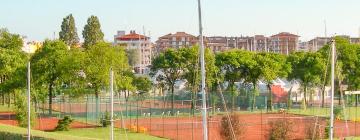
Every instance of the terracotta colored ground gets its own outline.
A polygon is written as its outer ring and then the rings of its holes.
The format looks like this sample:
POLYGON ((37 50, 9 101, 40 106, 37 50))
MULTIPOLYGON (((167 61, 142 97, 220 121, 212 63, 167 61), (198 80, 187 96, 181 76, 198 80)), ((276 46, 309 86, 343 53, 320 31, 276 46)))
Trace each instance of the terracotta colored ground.
MULTIPOLYGON (((172 118, 155 118, 139 119, 138 123, 139 127, 146 127, 151 135, 172 139, 181 140, 202 140, 202 129, 201 118, 194 118, 184 117, 178 118, 174 117, 172 118)), ((293 127, 293 131, 292 135, 293 139, 305 139, 305 125, 308 124, 313 127, 314 123, 314 117, 307 117, 295 115, 271 114, 243 114, 239 117, 245 125, 246 132, 243 138, 239 138, 237 139, 256 140, 264 140, 268 139, 269 122, 286 118, 294 123, 293 127)), ((345 127, 345 123, 342 121, 336 121, 335 126, 335 133, 336 137, 351 136, 355 136, 355 129, 358 137, 360 134, 360 124, 355 124, 354 122, 348 123, 348 126, 350 131, 348 136, 345 127), (354 125, 359 125, 356 130, 354 125)), ((220 122, 221 116, 216 116, 208 119, 209 123, 208 129, 209 131, 209 140, 222 140, 219 133, 220 127, 220 122)), ((322 131, 326 123, 324 119, 319 118, 319 122, 321 125, 322 131)), ((130 127, 130 120, 125 120, 123 126, 130 127)), ((131 123, 133 126, 137 126, 137 120, 132 118, 131 123)), ((117 121, 115 126, 120 127, 121 126, 121 122, 117 121)))
MULTIPOLYGON (((94 100, 90 103, 85 103, 87 102, 81 103, 53 103, 52 108, 55 111, 71 113, 80 113, 91 112, 95 112, 96 108, 96 104, 94 100)), ((140 102, 137 105, 137 102, 128 102, 128 109, 131 110, 135 110, 138 108, 135 106, 139 105, 139 109, 143 109, 156 108, 160 109, 163 108, 171 108, 171 104, 170 101, 165 103, 161 101, 147 100, 140 102)), ((190 102, 175 101, 174 104, 174 108, 181 109, 190 108, 190 102)), ((114 105, 114 111, 124 111, 125 109, 125 102, 115 102, 114 105)), ((110 103, 104 103, 100 102, 99 106, 99 110, 101 111, 110 110, 110 103)), ((48 109, 48 104, 39 107, 43 108, 48 109)))
MULTIPOLYGON (((36 122, 36 124, 34 128, 35 129, 37 130, 50 131, 54 130, 57 125, 59 119, 55 118, 56 117, 52 117, 50 118, 38 118, 36 122)), ((0 113, 0 122, 1 124, 5 124, 17 126, 18 124, 16 120, 15 119, 15 113, 5 112, 4 113, 0 113)), ((70 126, 72 128, 85 128, 96 127, 96 126, 76 121, 73 121, 70 126)))

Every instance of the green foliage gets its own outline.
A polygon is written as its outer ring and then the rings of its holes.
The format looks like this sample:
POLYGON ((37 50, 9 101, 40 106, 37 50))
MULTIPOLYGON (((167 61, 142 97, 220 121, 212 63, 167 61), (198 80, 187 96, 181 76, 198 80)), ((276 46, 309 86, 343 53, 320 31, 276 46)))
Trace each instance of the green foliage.
POLYGON ((20 36, 16 34, 13 34, 9 32, 5 29, 0 29, 0 93, 3 94, 12 92, 16 89, 18 89, 25 86, 24 82, 20 82, 19 79, 24 79, 24 77, 25 73, 23 73, 26 65, 26 61, 27 59, 25 54, 21 50, 21 48, 23 44, 23 42, 20 36))
POLYGON ((79 43, 79 38, 77 32, 77 30, 75 26, 75 22, 74 18, 71 13, 63 19, 61 27, 61 31, 59 32, 59 36, 60 40, 64 41, 66 45, 74 47, 75 46, 79 43))
POLYGON ((53 41, 47 39, 44 43, 42 48, 35 53, 31 60, 32 64, 31 62, 32 75, 36 81, 37 84, 55 84, 56 80, 57 80, 62 76, 67 73, 66 69, 67 63, 65 63, 64 59, 68 58, 69 53, 68 49, 65 43, 61 41, 57 40, 53 41))
POLYGON ((324 133, 325 137, 325 138, 329 138, 330 136, 330 121, 329 118, 326 122, 326 127, 324 129, 325 135, 324 133))
POLYGON ((312 53, 296 52, 291 54, 288 58, 288 62, 291 64, 292 70, 289 75, 288 79, 291 80, 298 80, 301 84, 304 89, 304 102, 306 106, 308 104, 307 95, 307 91, 309 88, 319 86, 322 82, 326 69, 326 58, 323 57, 320 52, 312 53))
POLYGON ((136 88, 139 94, 142 94, 147 93, 151 90, 152 86, 152 84, 149 78, 147 77, 134 77, 134 80, 132 82, 133 84, 136 88))
MULTIPOLYGON (((84 67, 84 71, 86 75, 86 81, 90 83, 91 83, 91 88, 95 90, 95 92, 99 92, 98 91, 101 87, 105 87, 109 85, 109 74, 110 68, 113 68, 114 72, 123 76, 124 73, 129 70, 128 61, 125 52, 122 48, 118 47, 112 47, 110 43, 100 42, 99 42, 85 51, 85 56, 84 65, 87 67, 84 67)), ((119 78, 121 77, 116 77, 119 78)))
POLYGON ((140 50, 138 49, 130 49, 126 51, 126 52, 128 59, 129 62, 128 62, 130 66, 134 67, 135 65, 140 63, 140 50))
POLYGON ((70 124, 73 122, 73 118, 72 120, 70 116, 64 116, 64 118, 58 121, 58 125, 56 126, 55 131, 69 131, 70 124))
POLYGON ((101 30, 101 26, 98 17, 92 15, 92 16, 88 18, 87 23, 85 26, 83 31, 82 34, 84 38, 84 41, 83 45, 86 49, 87 48, 94 45, 99 42, 103 41, 104 35, 102 31, 101 30))
POLYGON ((183 57, 182 56, 181 51, 177 51, 173 49, 168 49, 164 51, 166 52, 161 53, 156 57, 152 60, 151 71, 151 75, 153 75, 159 77, 163 77, 159 79, 164 79, 164 80, 166 84, 169 88, 171 92, 171 106, 172 110, 171 113, 174 114, 174 90, 175 82, 181 78, 183 73, 184 63, 183 63, 185 58, 183 57), (156 74, 160 73, 160 75, 156 74))
POLYGON ((49 99, 49 114, 52 115, 52 104, 51 100, 53 96, 53 90, 56 85, 60 85, 63 81, 62 78, 69 76, 74 76, 67 70, 72 66, 71 62, 70 64, 65 61, 69 56, 69 52, 68 48, 65 43, 59 40, 47 40, 43 43, 43 47, 35 53, 31 59, 31 75, 32 75, 35 87, 47 87, 48 91, 49 99))
POLYGON ((334 108, 334 113, 333 111, 335 119, 341 119, 343 116, 343 108, 340 106, 338 106, 334 108))
POLYGON ((20 51, 23 45, 23 41, 20 36, 21 35, 15 34, 10 33, 7 29, 0 29, 0 48, 11 50, 20 51))
MULTIPOLYGON (((16 119, 20 127, 27 127, 28 125, 27 112, 27 100, 23 94, 19 91, 17 89, 17 93, 15 95, 15 100, 16 100, 15 104, 15 108, 14 108, 16 116, 16 119)), ((32 127, 34 127, 36 116, 36 114, 33 107, 31 109, 31 118, 30 122, 32 127)))
POLYGON ((104 115, 103 113, 103 116, 101 118, 101 120, 100 120, 103 127, 106 127, 111 124, 111 119, 110 121, 111 118, 109 112, 106 111, 104 115))

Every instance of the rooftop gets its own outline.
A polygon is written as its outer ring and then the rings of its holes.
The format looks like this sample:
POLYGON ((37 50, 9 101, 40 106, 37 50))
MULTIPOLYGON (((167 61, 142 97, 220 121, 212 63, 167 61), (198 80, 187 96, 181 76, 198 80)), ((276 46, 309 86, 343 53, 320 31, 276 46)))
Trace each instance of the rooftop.
POLYGON ((130 34, 127 34, 116 38, 116 40, 126 41, 131 40, 144 40, 149 39, 149 37, 135 33, 135 31, 131 31, 133 32, 130 32, 130 34))

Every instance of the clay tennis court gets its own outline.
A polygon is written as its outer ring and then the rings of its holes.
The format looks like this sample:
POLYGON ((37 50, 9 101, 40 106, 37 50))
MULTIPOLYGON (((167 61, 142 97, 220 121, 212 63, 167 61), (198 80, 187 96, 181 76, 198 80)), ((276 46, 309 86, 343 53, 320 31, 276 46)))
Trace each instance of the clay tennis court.
MULTIPOLYGON (((139 119, 137 124, 136 118, 131 120, 131 124, 135 126, 143 127, 147 128, 148 133, 152 135, 171 139, 182 140, 198 140, 202 139, 202 126, 200 117, 167 117, 163 118, 145 118, 139 119)), ((240 119, 245 125, 246 132, 243 138, 238 138, 236 139, 259 140, 264 140, 268 139, 269 123, 271 121, 279 120, 283 120, 287 119, 294 123, 292 135, 293 139, 305 139, 306 124, 313 125, 315 117, 309 117, 296 115, 286 114, 241 114, 240 119)), ((360 125, 353 122, 348 122, 349 132, 347 132, 346 126, 344 121, 335 121, 335 136, 341 138, 345 136, 351 136, 360 135, 360 130, 355 130, 355 125, 360 125)), ((221 116, 215 116, 208 119, 208 124, 209 136, 208 134, 210 140, 222 140, 219 132, 220 128, 220 124, 221 116)), ((320 124, 324 127, 326 126, 326 122, 324 118, 318 118, 320 124)), ((130 126, 130 120, 126 120, 123 126, 130 126)), ((121 125, 121 121, 117 121, 115 126, 120 127, 121 125)), ((324 133, 323 131, 320 133, 324 133)))

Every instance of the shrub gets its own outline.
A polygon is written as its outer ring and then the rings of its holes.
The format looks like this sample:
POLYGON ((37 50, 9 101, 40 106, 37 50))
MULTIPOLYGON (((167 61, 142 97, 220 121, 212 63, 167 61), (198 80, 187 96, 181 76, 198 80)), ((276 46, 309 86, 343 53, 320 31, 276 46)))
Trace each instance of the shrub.
POLYGON ((330 136, 330 127, 329 129, 330 124, 330 120, 328 119, 326 122, 326 127, 324 128, 325 134, 325 138, 329 138, 330 136))
MULTIPOLYGON (((233 114, 228 117, 230 117, 230 121, 232 125, 233 130, 236 138, 239 139, 241 139, 243 136, 246 130, 245 125, 240 120, 239 115, 235 114, 233 114)), ((221 125, 220 134, 222 138, 222 139, 227 140, 232 140, 232 133, 229 121, 227 116, 223 116, 221 121, 221 125)))
POLYGON ((341 107, 335 107, 334 110, 334 115, 335 119, 340 120, 341 118, 342 116, 343 118, 342 111, 343 113, 343 108, 341 107))
POLYGON ((316 121, 317 120, 313 120, 312 118, 312 120, 306 123, 305 126, 305 135, 306 139, 317 140, 321 139, 323 136, 321 132, 320 124, 319 126, 318 123, 319 124, 321 120, 318 120, 317 125, 316 123, 315 125, 316 121))
POLYGON ((269 134, 270 140, 288 140, 292 138, 293 126, 293 122, 290 121, 286 119, 281 119, 283 120, 278 120, 270 122, 270 129, 269 134))
POLYGON ((58 125, 56 126, 55 131, 68 131, 71 123, 73 122, 73 118, 72 120, 70 116, 64 116, 64 118, 58 121, 58 125))
POLYGON ((110 121, 111 117, 110 119, 110 115, 109 112, 106 111, 104 115, 102 116, 100 121, 103 127, 108 127, 106 126, 110 125, 111 122, 110 121))
MULTIPOLYGON (((15 94, 15 111, 16 119, 20 127, 27 127, 28 122, 26 121, 28 120, 27 117, 27 101, 24 95, 23 95, 19 92, 15 94)), ((36 114, 33 107, 31 107, 31 113, 30 123, 32 127, 34 126, 35 122, 34 120, 36 119, 36 114)))

